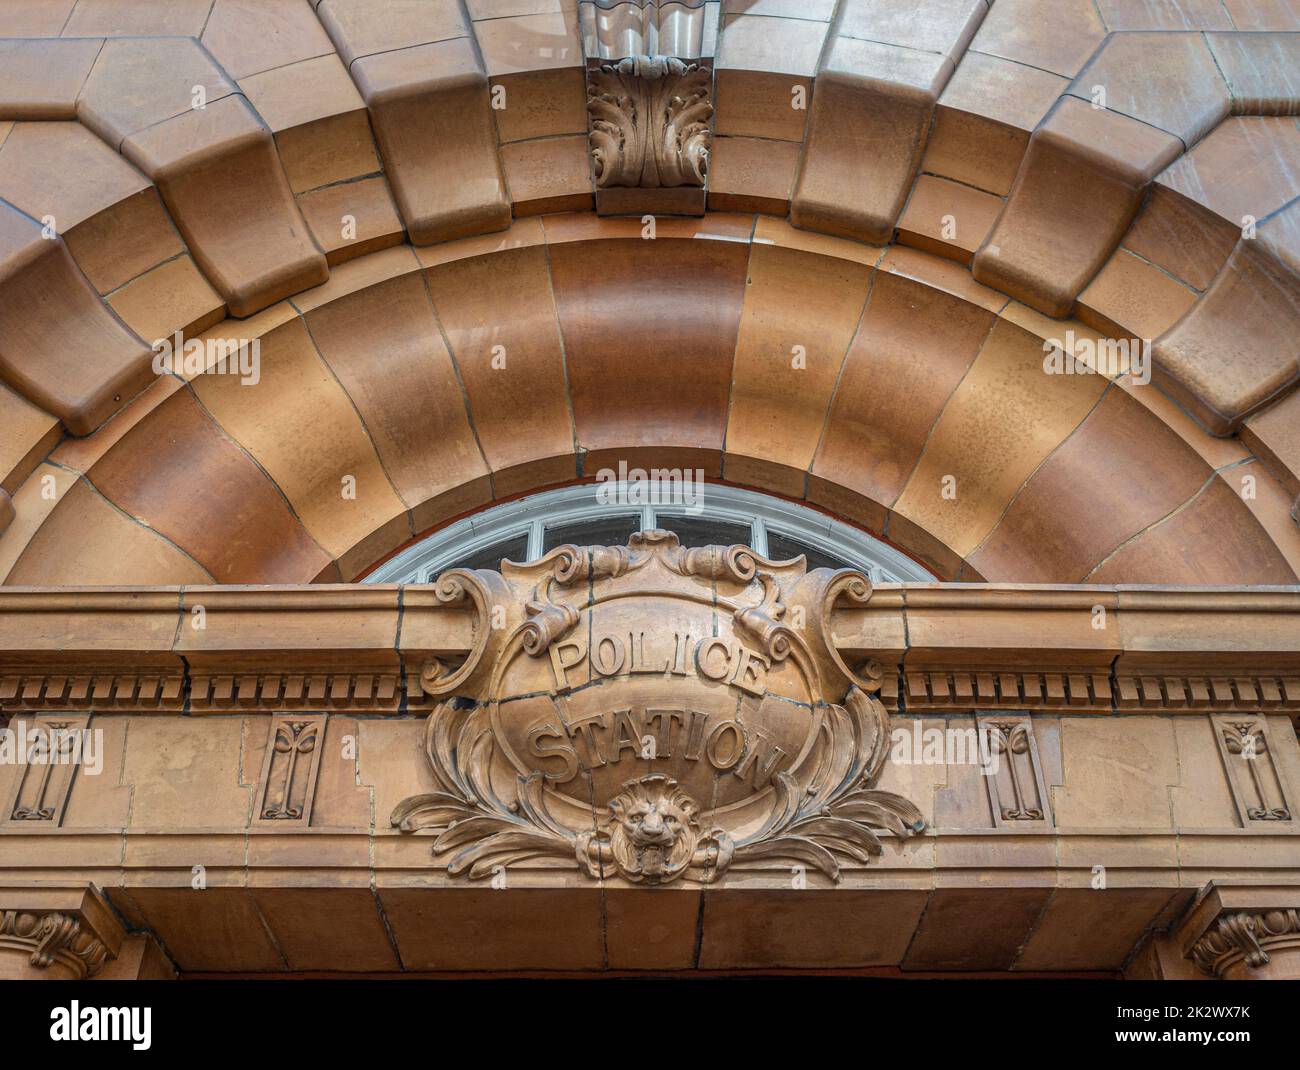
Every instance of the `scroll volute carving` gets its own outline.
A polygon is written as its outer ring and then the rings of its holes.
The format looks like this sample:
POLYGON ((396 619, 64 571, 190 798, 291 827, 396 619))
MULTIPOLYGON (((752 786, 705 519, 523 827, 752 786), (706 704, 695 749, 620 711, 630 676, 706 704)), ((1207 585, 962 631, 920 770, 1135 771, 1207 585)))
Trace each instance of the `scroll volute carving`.
POLYGON ((711 145, 712 91, 713 70, 707 64, 673 58, 642 56, 601 64, 588 71, 588 108, 591 118, 590 146, 596 188, 625 187, 647 189, 684 186, 703 187, 706 183, 711 145))
MULTIPOLYGON (((829 614, 837 602, 870 598, 868 578, 851 571, 806 573, 805 561, 771 562, 743 546, 686 548, 669 532, 646 530, 621 547, 561 547, 530 565, 503 564, 499 580, 514 593, 468 682, 433 711, 426 727, 426 752, 436 788, 401 802, 391 817, 396 828, 433 832, 433 856, 454 875, 483 878, 517 866, 574 866, 591 878, 650 885, 718 880, 732 868, 811 868, 836 881, 845 863, 863 864, 883 852, 885 837, 906 838, 925 824, 911 801, 876 787, 888 757, 888 720, 877 696, 879 670, 844 664, 830 636, 829 614)), ((465 582, 492 584, 491 574, 474 573, 465 582)))

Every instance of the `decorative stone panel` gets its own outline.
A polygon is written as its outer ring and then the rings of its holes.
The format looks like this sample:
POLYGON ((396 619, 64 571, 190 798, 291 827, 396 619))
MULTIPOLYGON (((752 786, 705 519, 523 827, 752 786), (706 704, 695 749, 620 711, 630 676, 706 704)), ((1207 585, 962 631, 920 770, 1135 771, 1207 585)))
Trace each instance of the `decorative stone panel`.
POLYGON ((307 827, 310 823, 319 771, 319 761, 324 739, 326 719, 322 714, 272 718, 258 788, 257 823, 292 823, 307 827))
POLYGON ((1240 821, 1245 828, 1256 822, 1275 821, 1291 821, 1293 816, 1282 770, 1274 761, 1266 718, 1244 715, 1212 717, 1216 738, 1240 821))

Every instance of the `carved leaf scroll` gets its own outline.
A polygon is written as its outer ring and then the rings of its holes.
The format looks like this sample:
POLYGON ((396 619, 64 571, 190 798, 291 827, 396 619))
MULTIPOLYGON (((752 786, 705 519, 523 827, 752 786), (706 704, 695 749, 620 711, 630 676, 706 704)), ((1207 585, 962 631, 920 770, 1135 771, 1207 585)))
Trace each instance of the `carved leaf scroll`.
POLYGON ((614 63, 602 64, 588 72, 588 110, 591 117, 590 146, 596 184, 599 188, 620 187, 644 188, 704 186, 709 166, 712 71, 705 65, 672 57, 629 57, 614 63))

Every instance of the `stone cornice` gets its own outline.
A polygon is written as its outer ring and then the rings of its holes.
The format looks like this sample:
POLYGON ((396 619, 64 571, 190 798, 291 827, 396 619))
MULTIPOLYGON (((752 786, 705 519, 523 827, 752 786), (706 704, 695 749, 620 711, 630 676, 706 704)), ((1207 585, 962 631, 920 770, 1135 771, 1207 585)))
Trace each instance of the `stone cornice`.
MULTIPOLYGON (((485 626, 482 609, 450 598, 433 586, 324 586, 0 589, 0 710, 244 711, 429 709, 433 700, 420 680, 443 678, 468 656, 485 626)), ((949 711, 998 708, 1071 712, 1300 711, 1300 588, 1179 588, 920 584, 879 586, 865 605, 839 606, 831 614, 836 646, 848 663, 877 661, 883 671, 882 699, 891 711, 949 711)))

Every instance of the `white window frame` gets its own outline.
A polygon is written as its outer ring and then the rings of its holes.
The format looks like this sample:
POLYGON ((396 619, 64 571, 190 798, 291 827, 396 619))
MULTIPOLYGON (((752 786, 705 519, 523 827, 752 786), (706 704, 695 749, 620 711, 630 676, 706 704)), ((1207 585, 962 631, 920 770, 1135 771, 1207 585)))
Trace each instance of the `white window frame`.
POLYGON ((905 554, 867 533, 810 508, 756 492, 719 484, 706 484, 702 494, 704 509, 696 515, 682 506, 614 506, 597 500, 598 488, 610 493, 609 484, 583 484, 540 493, 493 507, 456 522, 414 544, 374 570, 363 583, 424 583, 457 561, 507 539, 527 534, 527 560, 541 557, 546 527, 639 514, 641 530, 670 526, 673 514, 749 525, 753 534, 748 544, 761 556, 768 556, 768 527, 864 571, 875 582, 932 582, 937 578, 905 554))

